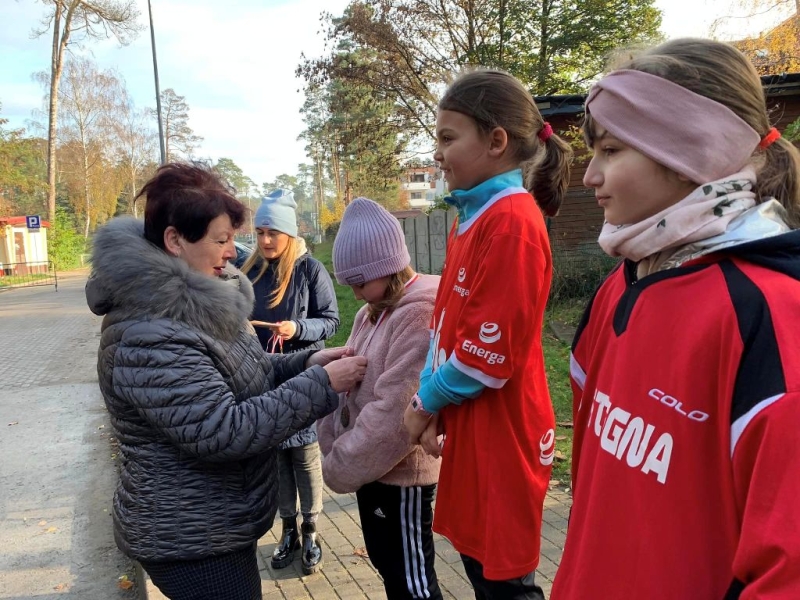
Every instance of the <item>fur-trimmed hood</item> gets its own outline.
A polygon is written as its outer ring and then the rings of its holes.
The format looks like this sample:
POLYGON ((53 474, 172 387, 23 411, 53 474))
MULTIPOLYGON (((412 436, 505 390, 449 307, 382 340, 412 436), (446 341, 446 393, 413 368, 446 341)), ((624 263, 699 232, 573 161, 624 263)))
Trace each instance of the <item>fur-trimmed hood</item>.
POLYGON ((210 277, 191 269, 186 262, 163 251, 145 239, 143 221, 128 217, 117 217, 97 231, 93 241, 92 274, 86 286, 87 303, 95 314, 113 316, 115 321, 140 317, 173 319, 222 340, 231 340, 245 327, 253 306, 254 297, 251 283, 242 273, 229 264, 222 278, 210 277))

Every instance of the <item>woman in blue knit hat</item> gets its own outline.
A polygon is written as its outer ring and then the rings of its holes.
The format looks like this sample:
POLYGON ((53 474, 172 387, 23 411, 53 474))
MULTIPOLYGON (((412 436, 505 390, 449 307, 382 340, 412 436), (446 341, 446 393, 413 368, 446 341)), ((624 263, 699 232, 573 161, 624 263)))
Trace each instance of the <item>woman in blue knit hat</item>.
MULTIPOLYGON (((254 220, 257 236, 257 248, 244 264, 242 270, 253 283, 255 302, 252 317, 262 347, 269 352, 291 353, 311 348, 320 349, 324 347, 324 340, 334 335, 339 325, 338 308, 331 278, 322 264, 308 254, 305 242, 298 234, 296 211, 297 206, 291 191, 278 189, 266 196, 257 210, 254 220)), ((313 424, 281 444, 278 454, 279 472, 279 512, 283 527, 280 541, 273 554, 270 564, 277 569, 287 567, 293 562, 296 550, 302 546, 302 570, 305 575, 317 572, 322 565, 322 551, 317 539, 316 522, 322 507, 322 478, 320 454, 316 431, 313 424), (297 503, 298 494, 303 521, 299 531, 297 503)))

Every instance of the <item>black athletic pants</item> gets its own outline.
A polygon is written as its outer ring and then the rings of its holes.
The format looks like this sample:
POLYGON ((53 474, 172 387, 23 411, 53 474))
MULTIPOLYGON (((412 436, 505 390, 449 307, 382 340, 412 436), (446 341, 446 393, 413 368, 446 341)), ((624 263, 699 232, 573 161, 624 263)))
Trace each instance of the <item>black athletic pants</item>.
POLYGON ((488 580, 483 577, 483 564, 468 556, 461 554, 462 560, 467 575, 473 586, 476 600, 544 600, 544 592, 534 581, 535 571, 521 578, 500 581, 488 580))
POLYGON ((373 482, 362 487, 356 493, 366 549, 371 561, 382 577, 388 600, 428 599, 441 600, 442 596, 434 568, 435 559, 432 526, 433 515, 432 506, 436 486, 399 487, 373 482))

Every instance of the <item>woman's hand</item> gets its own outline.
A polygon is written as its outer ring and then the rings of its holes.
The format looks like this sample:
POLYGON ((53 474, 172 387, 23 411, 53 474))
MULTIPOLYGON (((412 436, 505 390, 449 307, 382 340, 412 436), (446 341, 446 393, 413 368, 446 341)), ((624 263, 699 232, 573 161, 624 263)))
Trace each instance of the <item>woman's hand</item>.
POLYGON ((409 442, 412 444, 419 444, 422 435, 429 423, 433 418, 422 413, 415 412, 410 403, 406 409, 404 414, 403 421, 405 427, 409 435, 409 442))
POLYGON ((316 365, 324 367, 333 361, 352 355, 352 350, 347 347, 336 347, 321 350, 314 353, 309 357, 306 363, 306 368, 316 365))
POLYGON ((346 392, 351 389, 359 382, 363 380, 366 371, 367 361, 365 357, 358 356, 341 358, 334 360, 323 366, 329 377, 331 387, 338 393, 346 392))
POLYGON ((294 321, 288 320, 290 321, 281 321, 277 323, 269 324, 267 326, 272 332, 276 336, 280 337, 284 340, 288 340, 294 337, 297 331, 297 325, 294 321))

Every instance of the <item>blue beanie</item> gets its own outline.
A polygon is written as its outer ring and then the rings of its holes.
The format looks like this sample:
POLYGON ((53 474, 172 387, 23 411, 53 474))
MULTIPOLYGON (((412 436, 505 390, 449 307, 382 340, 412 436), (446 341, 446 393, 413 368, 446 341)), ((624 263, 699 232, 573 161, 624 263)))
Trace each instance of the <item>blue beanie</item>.
POLYGON ((272 229, 285 233, 292 237, 297 237, 298 231, 296 213, 297 205, 290 190, 278 189, 264 197, 255 214, 254 223, 254 228, 272 229))

